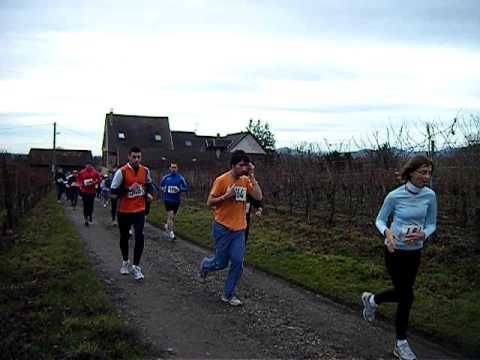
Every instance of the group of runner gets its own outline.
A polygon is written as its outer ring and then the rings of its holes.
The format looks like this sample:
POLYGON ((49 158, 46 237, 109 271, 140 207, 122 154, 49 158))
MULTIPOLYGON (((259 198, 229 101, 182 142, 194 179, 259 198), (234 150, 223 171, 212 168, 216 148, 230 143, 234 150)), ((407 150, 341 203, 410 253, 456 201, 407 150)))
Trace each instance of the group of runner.
MULTIPOLYGON (((387 195, 375 223, 378 230, 384 238, 384 249, 385 265, 391 278, 393 287, 376 293, 364 292, 361 297, 364 319, 370 322, 374 320, 376 310, 381 303, 398 302, 396 317, 396 337, 393 354, 401 360, 414 360, 416 357, 407 340, 409 314, 413 301, 413 287, 420 262, 421 252, 425 243, 436 230, 437 202, 435 193, 429 186, 433 170, 433 162, 425 156, 415 156, 407 161, 400 171, 401 185, 387 195)), ((199 282, 205 282, 209 273, 221 270, 230 265, 221 298, 223 302, 233 306, 243 305, 236 293, 236 286, 242 274, 245 251, 248 235, 250 213, 254 207, 259 216, 262 210, 262 190, 255 176, 255 166, 246 153, 240 150, 232 153, 230 161, 230 169, 215 179, 208 196, 207 206, 214 208, 215 215, 213 225, 214 253, 201 261, 198 273, 199 282)), ((122 257, 121 274, 132 274, 136 281, 144 278, 140 264, 144 243, 143 233, 146 205, 153 201, 155 189, 149 169, 141 164, 141 150, 137 147, 132 147, 128 156, 128 163, 115 171, 111 184, 111 194, 119 206, 111 213, 113 222, 117 213, 120 232, 120 246, 122 257), (129 231, 134 226, 135 244, 133 254, 133 264, 130 265, 128 243, 129 231)), ((175 239, 175 217, 180 204, 180 194, 189 190, 186 181, 178 172, 178 164, 172 163, 167 174, 160 181, 159 187, 163 194, 167 215, 165 230, 171 240, 175 239)), ((85 207, 85 226, 91 221, 92 203, 90 192, 94 195, 95 186, 101 179, 88 163, 77 177, 85 207)))

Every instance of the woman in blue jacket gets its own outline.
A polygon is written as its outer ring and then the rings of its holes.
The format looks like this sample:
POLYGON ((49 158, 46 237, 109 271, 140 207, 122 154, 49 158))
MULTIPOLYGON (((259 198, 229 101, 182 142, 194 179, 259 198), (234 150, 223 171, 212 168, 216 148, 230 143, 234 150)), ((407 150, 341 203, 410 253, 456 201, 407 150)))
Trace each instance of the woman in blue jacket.
POLYGON ((414 296, 413 288, 420 263, 421 253, 424 243, 436 230, 437 212, 437 202, 435 193, 429 186, 433 168, 432 160, 424 156, 415 156, 406 162, 399 174, 404 183, 387 195, 376 219, 376 227, 384 237, 384 245, 385 264, 392 281, 393 287, 374 294, 369 292, 364 292, 362 296, 364 320, 373 321, 375 317, 375 310, 379 304, 387 302, 394 302, 398 303, 396 315, 396 340, 394 348, 394 355, 400 359, 411 360, 417 359, 407 341, 407 334, 409 315, 414 296), (392 223, 387 225, 390 216, 394 217, 392 223))

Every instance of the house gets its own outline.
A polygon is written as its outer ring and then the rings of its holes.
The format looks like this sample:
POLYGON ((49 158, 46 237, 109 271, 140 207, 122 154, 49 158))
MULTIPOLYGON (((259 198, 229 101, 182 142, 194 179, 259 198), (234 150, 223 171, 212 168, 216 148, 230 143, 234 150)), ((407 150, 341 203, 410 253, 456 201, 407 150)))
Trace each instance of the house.
POLYGON ((265 151, 252 134, 248 132, 241 132, 227 135, 223 137, 219 135, 215 136, 205 136, 197 135, 193 132, 177 131, 171 131, 174 147, 174 152, 178 154, 185 153, 193 153, 214 152, 218 158, 218 153, 226 152, 230 153, 240 149, 250 154, 255 154, 266 155, 265 151))
POLYGON ((154 169, 165 169, 170 161, 178 161, 184 164, 194 162, 198 160, 206 161, 219 160, 235 150, 241 149, 248 153, 261 156, 267 153, 252 134, 248 132, 235 133, 224 136, 202 136, 190 131, 170 131, 169 121, 168 117, 159 117, 115 114, 111 112, 106 115, 103 142, 103 165, 110 168, 127 162, 128 156, 128 150, 133 146, 139 146, 142 150, 142 162, 154 169))
POLYGON ((48 171, 52 171, 52 164, 55 163, 56 168, 61 168, 65 171, 77 170, 83 168, 88 161, 92 161, 92 154, 90 150, 57 149, 53 150, 54 149, 31 148, 28 155, 28 164, 32 167, 48 171))
POLYGON ((166 159, 168 154, 173 150, 173 144, 170 130, 168 117, 143 116, 116 114, 112 112, 106 114, 102 148, 103 165, 109 169, 127 162, 129 149, 134 146, 139 146, 142 151, 143 162, 151 167, 159 167, 162 163, 162 158, 166 159))

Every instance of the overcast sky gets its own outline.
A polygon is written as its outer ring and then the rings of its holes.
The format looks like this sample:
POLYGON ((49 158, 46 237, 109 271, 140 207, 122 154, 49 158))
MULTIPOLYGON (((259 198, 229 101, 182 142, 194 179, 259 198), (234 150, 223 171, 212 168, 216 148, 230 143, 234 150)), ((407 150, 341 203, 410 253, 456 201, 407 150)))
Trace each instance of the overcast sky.
POLYGON ((52 122, 58 123, 57 145, 66 148, 87 148, 100 155, 105 114, 113 108, 115 113, 169 117, 171 130, 196 130, 199 135, 225 134, 244 130, 250 118, 267 121, 276 136, 278 146, 293 145, 301 142, 340 143, 407 122, 413 127, 428 121, 449 123, 458 114, 480 114, 480 1, 476 0, 352 0, 228 1, 198 0, 106 1, 0 0, 0 148, 13 152, 28 152, 29 147, 52 147, 52 122))

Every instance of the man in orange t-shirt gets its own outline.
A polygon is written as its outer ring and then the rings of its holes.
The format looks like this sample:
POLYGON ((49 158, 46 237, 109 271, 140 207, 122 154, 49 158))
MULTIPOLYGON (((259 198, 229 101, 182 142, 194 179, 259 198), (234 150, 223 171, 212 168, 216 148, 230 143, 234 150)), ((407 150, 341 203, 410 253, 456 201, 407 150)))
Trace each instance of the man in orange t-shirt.
POLYGON ((262 200, 262 191, 251 169, 250 159, 244 151, 238 150, 232 153, 230 164, 231 169, 215 179, 207 201, 207 206, 215 208, 215 220, 213 224, 213 235, 215 242, 215 254, 211 257, 204 258, 201 263, 199 277, 202 282, 206 279, 208 272, 221 270, 227 267, 230 261, 230 269, 225 283, 222 301, 234 306, 243 304, 235 294, 235 288, 242 272, 245 248, 246 208, 247 194, 258 201, 262 200))

